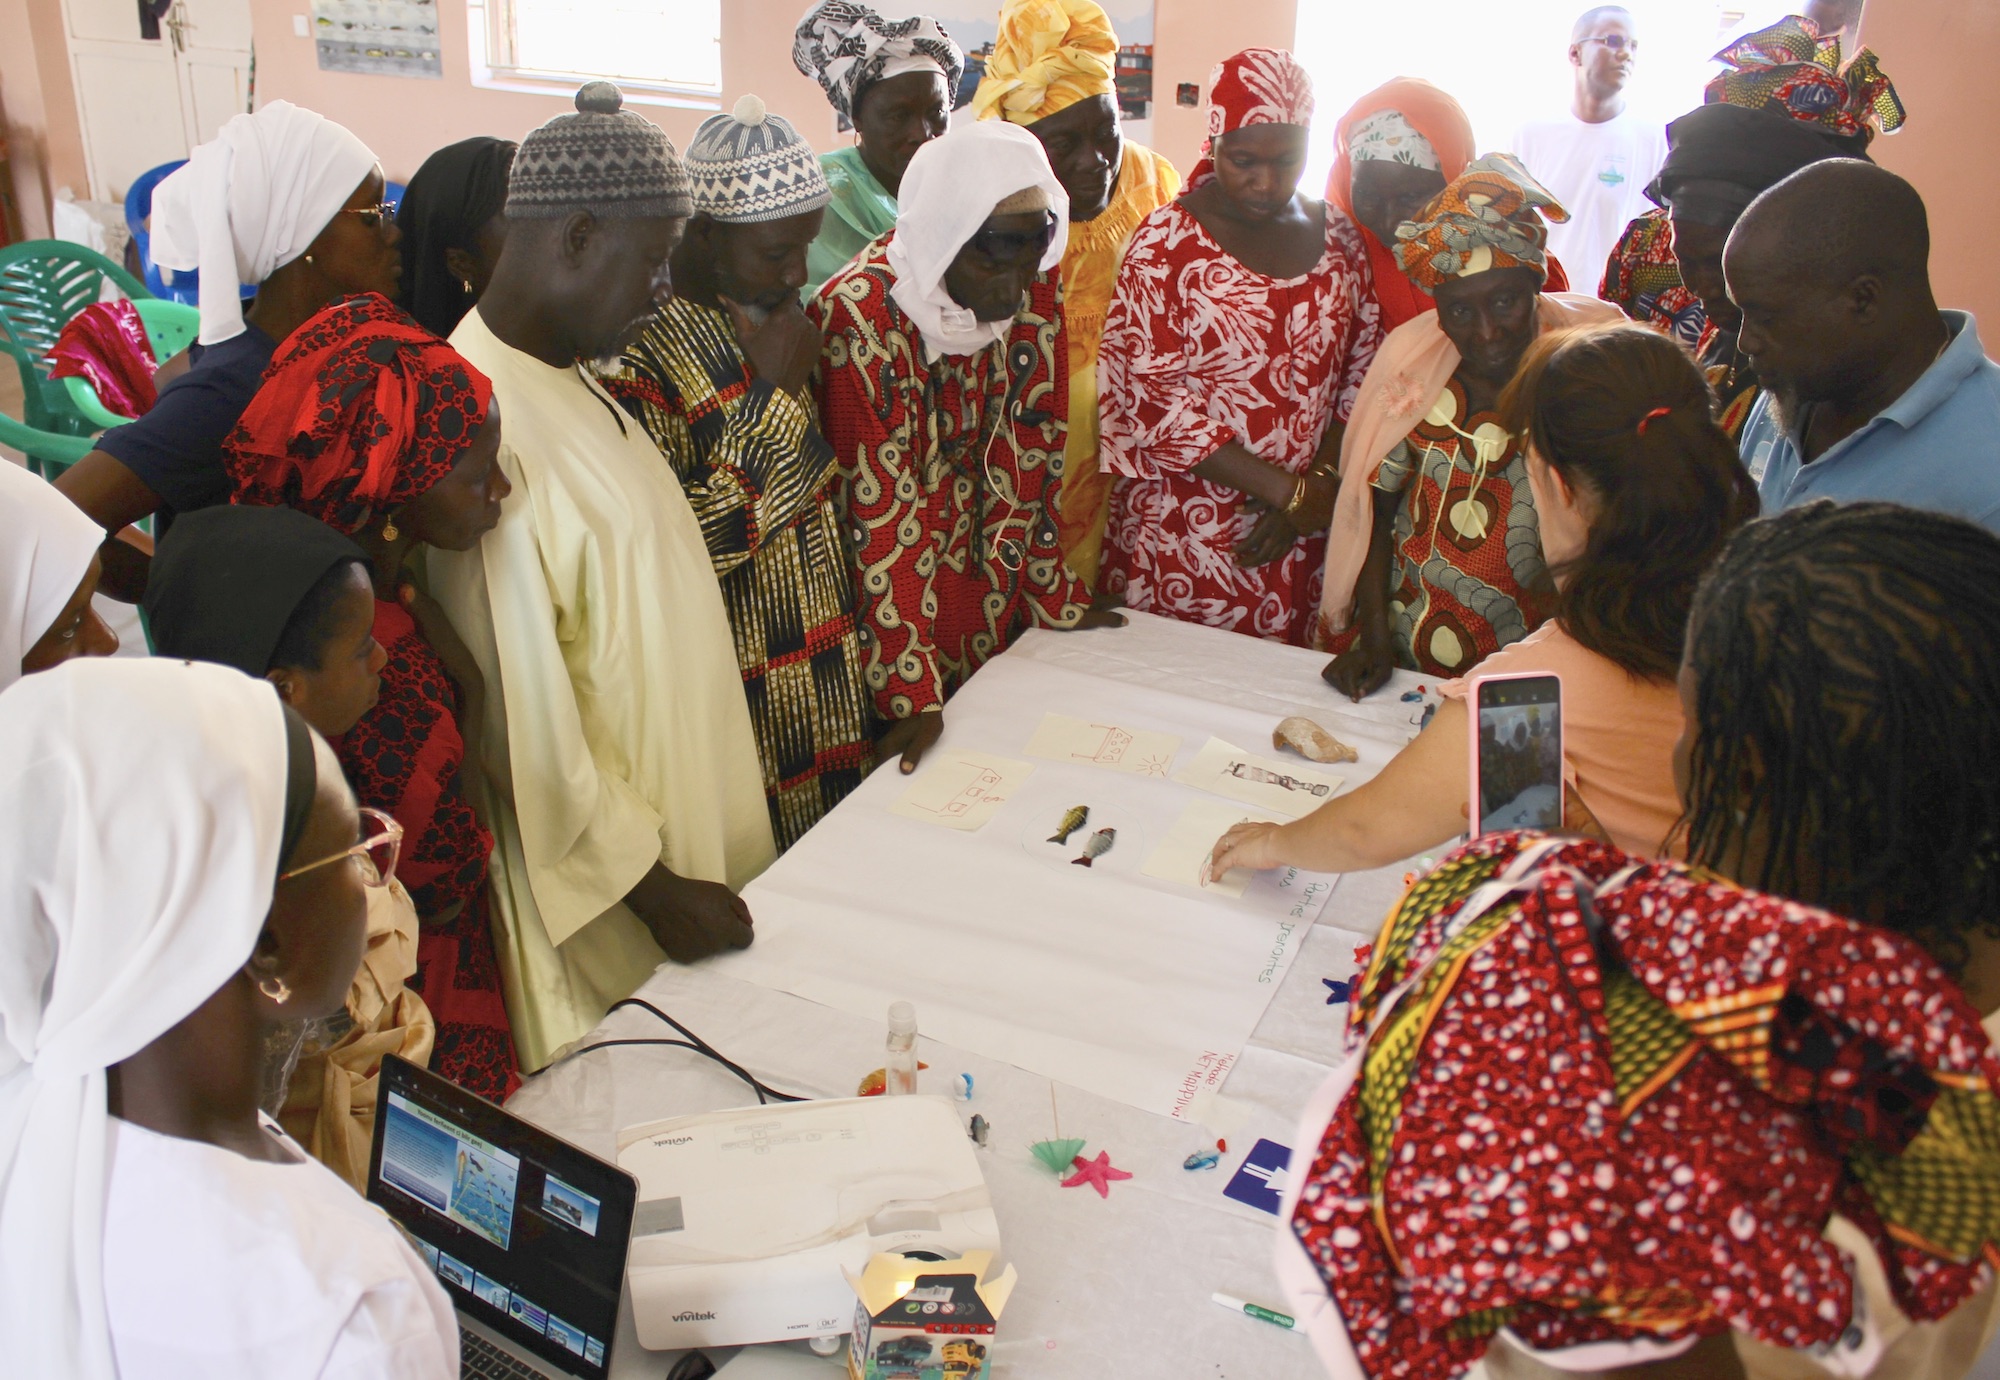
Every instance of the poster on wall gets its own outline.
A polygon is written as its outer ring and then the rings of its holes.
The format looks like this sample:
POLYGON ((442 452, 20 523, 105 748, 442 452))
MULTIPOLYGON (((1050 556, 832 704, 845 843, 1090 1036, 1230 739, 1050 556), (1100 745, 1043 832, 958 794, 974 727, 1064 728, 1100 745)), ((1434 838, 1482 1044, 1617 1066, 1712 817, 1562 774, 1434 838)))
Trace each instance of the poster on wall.
MULTIPOLYGON (((1153 91, 1154 0, 1099 0, 1119 37, 1116 77, 1121 114, 1127 121, 1146 120, 1152 115, 1153 91)), ((888 0, 875 6, 885 17, 900 18, 920 13, 934 17, 967 54, 967 67, 955 104, 967 104, 985 71, 985 61, 996 39, 999 0, 888 0)))
POLYGON ((436 0, 312 0, 312 21, 319 69, 325 71, 442 79, 436 0))

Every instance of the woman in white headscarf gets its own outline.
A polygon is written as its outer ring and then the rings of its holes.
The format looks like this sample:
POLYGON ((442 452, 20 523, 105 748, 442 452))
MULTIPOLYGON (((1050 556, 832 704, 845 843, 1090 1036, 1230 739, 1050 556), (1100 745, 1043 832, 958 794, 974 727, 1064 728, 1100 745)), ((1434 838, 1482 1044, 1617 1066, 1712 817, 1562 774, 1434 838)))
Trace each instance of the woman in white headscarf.
MULTIPOLYGON (((219 453, 281 341, 332 301, 353 293, 376 292, 394 300, 402 268, 393 208, 384 205, 385 179, 372 151, 344 127, 283 100, 235 117, 154 190, 151 219, 152 250, 162 267, 201 272, 201 329, 188 370, 168 384, 143 418, 101 434, 96 447, 57 481, 60 489, 110 534, 159 511, 169 524, 173 514, 229 501, 232 485, 219 453), (245 313, 238 285, 256 287, 256 298, 245 313)), ((135 603, 144 591, 145 554, 125 543, 106 544, 106 592, 135 603)))
POLYGON ((0 1374, 68 1380, 200 1376, 207 1380, 299 1380, 330 1375, 442 1380, 458 1375, 456 1327, 449 1301, 422 1260, 383 1217, 258 1113, 257 1096, 265 1034, 280 1022, 327 1015, 340 1007, 361 956, 366 888, 392 875, 398 833, 371 819, 367 838, 332 751, 262 682, 225 667, 160 659, 81 660, 0 693, 0 1374))
POLYGON ((1058 300, 1069 204, 1038 140, 1020 126, 992 120, 954 130, 918 150, 905 176, 896 229, 824 284, 807 309, 825 335, 817 392, 822 430, 838 457, 838 504, 852 525, 865 675, 879 717, 892 726, 878 741, 878 758, 900 753, 907 773, 941 732, 943 702, 971 673, 1028 627, 1100 626, 1123 622, 1116 614, 1090 612, 1090 593, 1061 560, 1054 524, 1068 414, 1068 343, 1058 300))
POLYGON ((24 675, 51 668, 74 656, 108 656, 118 651, 119 638, 95 612, 91 600, 98 587, 101 565, 97 552, 103 535, 83 513, 39 477, 18 466, 0 460, 0 690, 24 675))

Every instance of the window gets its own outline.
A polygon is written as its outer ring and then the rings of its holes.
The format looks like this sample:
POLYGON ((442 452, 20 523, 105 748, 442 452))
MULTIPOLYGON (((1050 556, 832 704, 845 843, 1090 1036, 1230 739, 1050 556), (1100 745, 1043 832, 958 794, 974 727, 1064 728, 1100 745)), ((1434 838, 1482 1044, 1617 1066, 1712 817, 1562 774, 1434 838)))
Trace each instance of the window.
POLYGON ((606 77, 633 91, 707 98, 702 104, 713 104, 721 85, 720 34, 722 0, 469 0, 475 81, 509 87, 542 83, 572 88, 582 79, 606 77))

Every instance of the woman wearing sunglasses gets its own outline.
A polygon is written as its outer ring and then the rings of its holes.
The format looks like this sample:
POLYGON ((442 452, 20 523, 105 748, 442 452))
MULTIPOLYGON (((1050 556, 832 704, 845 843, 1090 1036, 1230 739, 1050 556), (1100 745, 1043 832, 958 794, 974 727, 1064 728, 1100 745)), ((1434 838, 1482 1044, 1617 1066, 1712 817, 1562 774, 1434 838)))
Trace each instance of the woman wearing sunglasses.
POLYGON ((360 1196, 307 1156, 257 1107, 263 1049, 275 1028, 338 1011, 362 957, 367 899, 394 867, 394 831, 357 843, 364 827, 330 746, 264 684, 229 668, 159 659, 78 659, 0 694, 0 1013, 0 1366, 7 1374, 91 1380, 173 1374, 224 1380, 359 1375, 447 1380, 459 1371, 452 1307, 420 1257, 360 1196))
POLYGON ((950 132, 918 149, 903 180, 896 229, 823 285, 807 310, 825 335, 817 388, 822 431, 837 455, 839 504, 848 517, 859 590, 863 668, 878 716, 891 726, 877 742, 878 760, 899 754, 908 773, 941 733, 943 703, 971 673, 1027 628, 1116 626, 1120 615, 1092 610, 1089 592, 1061 560, 1054 523, 1067 430, 1068 358, 1057 271, 1066 245, 1068 198, 1037 139, 1019 126, 988 120, 950 132))
MULTIPOLYGON (((200 270, 200 341, 187 352, 188 368, 166 384, 146 416, 100 435, 97 446, 58 480, 57 486, 110 535, 156 512, 172 516, 229 500, 230 485, 219 448, 257 388, 278 343, 319 310, 342 295, 371 291, 394 297, 402 269, 393 206, 384 204, 385 176, 368 146, 338 124, 282 100, 226 122, 214 140, 195 149, 187 164, 156 186, 151 213, 152 256, 167 270, 200 270), (246 312, 238 285, 256 289, 246 312)), ((137 546, 113 540, 104 545, 104 589, 113 596, 135 602, 144 590, 147 556, 137 546)))
POLYGON ((1182 196, 1143 221, 1125 255, 1100 354, 1102 464, 1116 476, 1107 531, 1106 585, 1136 609, 1303 646, 1314 622, 1343 425, 1381 337, 1365 248, 1353 221, 1299 192, 1313 108, 1311 80, 1289 53, 1259 47, 1219 63, 1209 81, 1209 143, 1182 196))

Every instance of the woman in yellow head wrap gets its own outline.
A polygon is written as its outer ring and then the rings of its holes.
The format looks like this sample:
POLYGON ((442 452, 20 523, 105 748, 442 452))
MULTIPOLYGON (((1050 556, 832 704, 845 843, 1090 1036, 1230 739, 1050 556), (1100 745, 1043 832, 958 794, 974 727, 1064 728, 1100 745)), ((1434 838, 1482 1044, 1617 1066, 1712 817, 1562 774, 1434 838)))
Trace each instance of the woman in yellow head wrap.
POLYGON ((1072 572, 1093 588, 1097 579, 1112 477, 1098 468, 1097 361, 1101 334, 1125 248, 1142 219, 1176 197, 1182 178, 1165 157, 1122 138, 1115 84, 1116 36, 1104 11, 1092 0, 1003 0, 995 45, 972 103, 979 119, 1000 118, 1025 127, 1039 139, 1070 200, 1069 241, 1061 266, 1070 376, 1070 418, 1057 523, 1060 548, 1072 572))

